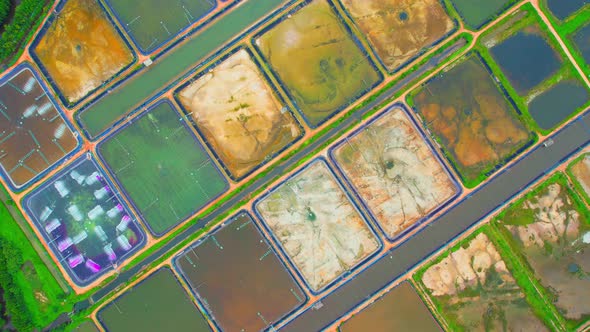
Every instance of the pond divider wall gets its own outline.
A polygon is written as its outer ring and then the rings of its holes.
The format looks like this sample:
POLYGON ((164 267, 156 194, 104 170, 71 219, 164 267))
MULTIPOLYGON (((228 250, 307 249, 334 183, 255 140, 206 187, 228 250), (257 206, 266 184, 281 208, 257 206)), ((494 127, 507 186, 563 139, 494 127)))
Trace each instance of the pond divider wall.
MULTIPOLYGON (((85 127, 80 117, 83 112, 91 110, 91 107, 112 91, 120 87, 132 79, 141 79, 141 75, 144 71, 149 70, 149 67, 143 67, 130 73, 120 80, 107 90, 103 91, 78 110, 74 115, 75 120, 83 133, 89 141, 95 142, 105 136, 120 124, 129 120, 132 116, 145 110, 147 105, 158 99, 169 90, 173 88, 180 82, 191 76, 214 59, 238 43, 246 35, 257 29, 273 18, 275 14, 282 11, 298 0, 291 0, 266 15, 258 22, 256 22, 244 31, 228 41, 224 41, 214 53, 210 55, 205 55, 199 62, 189 64, 180 75, 170 80, 168 84, 155 90, 151 96, 141 100, 127 112, 123 113, 115 119, 109 127, 101 131, 95 135, 91 135, 85 127)), ((234 2, 208 19, 181 38, 180 38, 151 58, 155 63, 159 59, 166 56, 168 52, 174 52, 173 48, 184 46, 179 44, 185 40, 191 38, 202 30, 209 27, 209 23, 236 7, 237 2, 234 2)), ((254 0, 240 0, 243 1, 256 1, 254 0)))
POLYGON ((33 177, 26 183, 19 186, 14 184, 4 167, 0 163, 0 174, 10 189, 14 192, 20 192, 32 185, 36 181, 45 176, 56 168, 65 163, 82 148, 82 141, 78 132, 68 120, 63 111, 59 106, 52 94, 44 82, 34 69, 32 65, 27 62, 23 62, 0 78, 0 86, 9 81, 14 77, 24 70, 29 70, 40 86, 69 130, 73 133, 77 143, 75 148, 70 152, 64 155, 63 157, 43 171, 33 177))
POLYGON ((188 130, 189 134, 195 141, 197 146, 202 150, 204 155, 211 161, 221 178, 225 183, 224 189, 218 194, 212 197, 205 203, 187 216, 181 219, 176 223, 170 226, 160 233, 155 232, 146 220, 141 211, 135 204, 130 194, 126 191, 124 187, 117 177, 116 172, 109 167, 108 164, 100 152, 100 149, 105 142, 114 137, 120 132, 144 117, 152 110, 165 103, 171 107, 175 115, 179 117, 183 117, 174 106, 167 98, 165 98, 160 100, 138 116, 134 118, 110 134, 97 145, 96 149, 99 160, 104 166, 108 173, 120 189, 121 193, 127 198, 129 202, 140 218, 143 224, 155 237, 160 238, 176 227, 188 220, 198 211, 208 206, 211 202, 224 195, 229 188, 229 184, 223 173, 213 161, 207 150, 200 141, 198 137, 187 123, 187 121, 182 121, 182 125, 188 130))
POLYGON ((270 78, 254 55, 251 49, 243 44, 231 50, 217 61, 210 63, 198 73, 187 81, 175 89, 173 94, 175 100, 182 112, 184 117, 190 122, 193 127, 198 133, 210 151, 213 156, 219 163, 228 177, 236 183, 251 175, 270 162, 277 156, 288 149, 299 141, 305 134, 305 130, 286 102, 275 85, 272 82, 270 78), (273 90, 273 94, 286 110, 292 114, 295 122, 300 130, 300 135, 291 142, 272 154, 268 158, 240 177, 235 177, 230 171, 213 147, 211 143, 207 140, 205 135, 191 116, 189 115, 191 112, 185 108, 179 97, 179 93, 184 89, 196 81, 229 58, 233 55, 241 50, 245 50, 260 71, 269 87, 273 90))
POLYGON ((48 30, 57 18, 68 0, 62 0, 56 7, 31 44, 29 48, 31 56, 46 79, 49 83, 64 106, 71 109, 77 106, 86 100, 91 95, 95 92, 107 86, 112 82, 118 79, 120 74, 126 71, 126 70, 137 63, 137 57, 132 47, 119 28, 109 15, 101 1, 95 0, 103 11, 108 22, 112 25, 116 32, 121 38, 132 55, 133 57, 132 61, 127 65, 122 68, 99 86, 91 90, 77 101, 72 103, 62 94, 56 82, 54 81, 49 73, 36 53, 36 49, 41 40, 43 39, 48 30))
POLYGON ((454 200, 462 194, 462 187, 458 182, 446 164, 441 158, 432 144, 415 120, 410 114, 408 109, 402 103, 397 103, 380 112, 369 121, 349 133, 334 144, 328 150, 329 159, 335 166, 338 171, 340 176, 352 191, 357 199, 366 211, 373 223, 378 227, 381 232, 390 242, 394 242, 406 236, 426 221, 446 207, 454 200), (455 189, 455 194, 444 201, 424 216, 417 220, 410 226, 394 237, 390 238, 380 224, 365 200, 357 191, 352 183, 345 174, 344 170, 340 166, 335 157, 335 150, 348 142, 346 141, 360 133, 369 126, 394 110, 399 109, 410 119, 411 125, 414 129, 425 142, 429 150, 440 165, 452 183, 455 189))
MULTIPOLYGON (((39 222, 36 215, 30 210, 30 200, 37 195, 40 194, 52 184, 55 183, 54 179, 57 179, 74 169, 79 165, 86 161, 90 161, 102 175, 110 188, 115 188, 111 192, 117 199, 129 216, 133 216, 133 212, 127 205, 121 195, 120 191, 116 189, 106 175, 106 171, 97 163, 93 155, 88 151, 86 154, 78 158, 57 173, 25 196, 22 201, 23 209, 31 219, 42 236, 46 245, 54 254, 57 259, 59 255, 50 244, 52 240, 48 239, 39 222)), ((80 280, 73 270, 67 266, 66 261, 60 261, 58 264, 62 265, 63 269, 66 270, 71 279, 79 286, 87 286, 109 271, 113 270, 113 265, 106 267, 100 272, 91 277, 87 280, 80 280)), ((145 246, 146 242, 146 238, 145 233, 141 227, 140 223, 135 220, 141 238, 137 245, 117 259, 117 265, 122 262, 145 246)))
POLYGON ((261 227, 256 222, 252 215, 246 210, 240 210, 228 218, 206 234, 192 243, 186 248, 176 254, 172 260, 172 267, 184 281, 199 304, 199 305, 210 319, 218 330, 222 330, 218 324, 212 311, 208 307, 205 300, 201 298, 198 292, 192 287, 190 281, 178 262, 187 252, 198 246, 209 238, 214 235, 225 227, 229 227, 233 223, 235 218, 241 215, 246 215, 254 226, 260 237, 267 241, 270 249, 294 283, 301 288, 302 293, 305 297, 302 301, 302 303, 296 306, 274 322, 269 322, 268 329, 270 331, 274 331, 273 326, 281 323, 284 319, 288 317, 305 305, 308 302, 309 298, 305 293, 302 286, 297 281, 295 277, 286 265, 287 263, 280 258, 276 249, 263 233, 261 227))
POLYGON ((375 230, 372 224, 359 207, 353 198, 353 195, 347 189, 324 157, 320 156, 315 158, 285 179, 273 185, 271 189, 267 190, 253 202, 253 209, 254 213, 265 229, 270 236, 271 240, 286 258, 291 267, 305 284, 306 288, 314 295, 318 295, 349 276, 353 272, 364 266, 366 262, 378 255, 383 247, 381 239, 375 230), (290 257, 279 240, 258 210, 258 204, 288 181, 297 176, 316 163, 323 163, 336 184, 343 193, 346 198, 359 215, 360 219, 366 224, 369 231, 375 238, 377 243, 377 247, 374 252, 363 259, 350 269, 342 273, 329 283, 319 289, 314 291, 311 286, 290 257))
POLYGON ((378 77, 375 83, 365 89, 356 95, 352 96, 347 104, 341 106, 334 110, 324 119, 320 121, 315 125, 312 125, 308 118, 298 105, 293 95, 275 70, 267 61, 260 48, 256 45, 256 40, 264 34, 293 15, 314 0, 306 0, 287 12, 282 13, 280 17, 256 33, 251 39, 251 43, 260 57, 265 60, 269 70, 277 81, 280 88, 284 91, 308 126, 314 130, 331 119, 345 109, 356 102, 360 98, 380 84, 384 79, 383 75, 378 67, 371 58, 369 54, 360 41, 354 34, 351 29, 339 13, 337 9, 331 1, 327 0, 321 0, 327 2, 329 6, 332 10, 336 19, 337 19, 353 42, 368 61, 372 69, 376 72, 378 77))

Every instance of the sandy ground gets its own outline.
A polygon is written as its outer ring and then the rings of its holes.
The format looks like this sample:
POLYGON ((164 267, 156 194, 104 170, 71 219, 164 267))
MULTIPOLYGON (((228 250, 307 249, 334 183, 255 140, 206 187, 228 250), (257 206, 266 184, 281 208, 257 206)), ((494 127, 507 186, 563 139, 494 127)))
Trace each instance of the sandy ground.
POLYGON ((300 136, 301 130, 293 116, 276 97, 273 91, 256 65, 245 50, 240 50, 181 91, 178 96, 186 110, 191 112, 192 117, 234 177, 239 178, 247 173, 300 136))
POLYGON ((379 246, 378 242, 359 213, 354 207, 337 183, 324 162, 315 162, 276 189, 257 205, 257 209, 276 237, 281 243, 285 251, 313 290, 319 290, 333 281, 343 273, 353 268, 360 262, 377 250, 379 246))
POLYGON ((586 155, 585 157, 578 162, 571 168, 572 172, 576 179, 583 189, 586 195, 590 196, 590 155, 586 155))
POLYGON ((480 233, 468 243, 467 247, 463 246, 432 266, 424 273, 422 281, 436 301, 440 303, 446 319, 451 320, 468 331, 485 331, 494 330, 517 331, 543 331, 547 330, 539 320, 532 312, 524 299, 524 295, 508 270, 496 249, 485 234, 480 233))
POLYGON ((342 0, 343 5, 357 23, 360 29, 366 36, 370 43, 389 71, 395 70, 414 57, 424 49, 430 46, 453 29, 454 23, 447 14, 440 0, 342 0))
POLYGON ((69 0, 36 48, 35 51, 42 63, 65 97, 71 102, 75 102, 110 78, 124 67, 133 61, 133 55, 95 0, 69 0))
POLYGON ((524 202, 520 210, 532 211, 532 218, 531 223, 524 225, 509 225, 511 218, 505 217, 506 227, 519 242, 522 246, 522 250, 529 264, 540 279, 543 286, 556 296, 555 305, 567 319, 578 320, 590 314, 590 248, 590 227, 581 221, 580 213, 573 204, 572 199, 564 188, 558 183, 552 183, 545 190, 524 202))
POLYGON ((381 226, 389 237, 393 238, 412 225, 455 194, 457 189, 422 137, 417 131, 404 111, 400 108, 395 108, 335 150, 334 155, 338 163, 373 213, 381 226))

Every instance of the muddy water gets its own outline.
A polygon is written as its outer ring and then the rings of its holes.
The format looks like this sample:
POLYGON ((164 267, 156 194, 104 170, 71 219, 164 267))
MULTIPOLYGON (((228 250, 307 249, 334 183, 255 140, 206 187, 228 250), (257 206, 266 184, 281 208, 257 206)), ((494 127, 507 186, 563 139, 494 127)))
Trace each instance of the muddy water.
POLYGON ((432 315, 415 290, 409 282, 404 282, 387 293, 340 326, 339 330, 343 332, 385 331, 412 331, 429 332, 442 331, 440 327, 432 315))
POLYGON ((463 179, 469 181, 474 180, 493 167, 500 163, 528 141, 529 135, 525 127, 517 118, 513 108, 496 85, 479 58, 472 55, 436 77, 424 86, 414 97, 414 103, 433 133, 439 138, 445 149, 449 151, 463 179))
POLYGON ((522 95, 526 95, 533 88, 556 73, 560 67, 562 62, 556 51, 550 46, 537 25, 533 25, 524 28, 500 43, 490 49, 492 56, 517 92, 522 95))
POLYGON ((183 105, 230 172, 236 178, 242 177, 293 141, 301 135, 301 129, 292 115, 275 95, 273 90, 266 81, 263 75, 246 50, 240 50, 225 60, 219 65, 179 92, 178 97, 183 105))
POLYGON ((333 152, 334 157, 361 197, 367 204, 381 227, 390 238, 394 238, 455 194, 457 189, 422 137, 414 127, 402 108, 394 108, 354 136, 346 139, 333 152))
POLYGON ((315 0, 310 3, 265 33, 255 41, 270 64, 288 89, 311 126, 316 126, 359 96, 381 79, 378 73, 352 39, 335 12, 325 0, 315 0))
POLYGON ((55 108, 29 69, 25 69, 0 86, 0 163, 16 186, 21 186, 46 169, 70 152, 75 149, 77 142, 73 134, 65 124, 64 120, 55 108), (32 85, 26 87, 27 82, 32 82, 32 85))
POLYGON ((329 284, 347 271, 351 270, 378 249, 379 243, 363 218, 338 183, 325 162, 316 160, 277 188, 257 204, 256 208, 281 244, 313 291, 318 291, 329 284))
POLYGON ((366 36, 388 70, 393 71, 399 68, 426 48, 430 46, 453 29, 454 23, 447 14, 440 0, 369 0, 343 0, 343 5, 357 23, 360 29, 366 36))
POLYGON ((222 229, 210 236, 203 242, 184 253, 176 263, 183 273, 185 278, 204 303, 219 326, 225 331, 258 331, 264 329, 304 302, 305 296, 289 274, 256 228, 250 216, 243 212, 222 229))
POLYGON ((95 0, 71 0, 68 1, 37 46, 35 52, 63 95, 71 102, 75 102, 110 78, 121 69, 133 61, 133 55, 95 0))

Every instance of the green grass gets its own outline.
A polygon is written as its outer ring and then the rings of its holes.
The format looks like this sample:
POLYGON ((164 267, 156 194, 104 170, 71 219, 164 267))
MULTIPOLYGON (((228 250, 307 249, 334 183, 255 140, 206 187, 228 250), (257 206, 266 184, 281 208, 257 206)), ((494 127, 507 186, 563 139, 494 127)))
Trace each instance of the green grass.
MULTIPOLYGON (((186 42, 169 51, 164 57, 158 59, 149 67, 144 69, 133 78, 115 89, 82 112, 77 114, 82 125, 91 137, 95 137, 132 111, 143 101, 175 80, 189 69, 195 66, 207 56, 247 27, 251 25, 283 2, 283 0, 274 0, 256 1, 248 0, 211 24, 199 33, 195 34, 186 42)), ((187 20, 182 17, 180 19, 187 20)))
POLYGON ((552 132, 554 128, 576 116, 590 104, 590 101, 567 116, 560 123, 549 129, 542 129, 530 115, 528 106, 533 97, 546 90, 561 81, 572 80, 583 83, 579 74, 564 52, 551 32, 541 19, 531 4, 525 4, 518 10, 525 15, 515 22, 512 18, 515 14, 508 17, 501 21, 493 28, 485 32, 480 38, 475 47, 486 62, 494 74, 499 80, 509 95, 522 113, 522 118, 528 127, 543 135, 547 135, 552 132), (562 62, 560 69, 523 96, 519 95, 509 82, 507 77, 496 63, 493 58, 488 48, 485 44, 487 39, 493 39, 498 43, 532 24, 533 24, 541 30, 542 35, 545 39, 558 55, 562 62))
POLYGON ((16 248, 17 257, 6 257, 14 262, 23 263, 18 269, 9 271, 16 285, 22 294, 25 307, 18 310, 22 313, 28 311, 32 319, 31 325, 39 329, 48 325, 63 312, 71 310, 73 302, 77 299, 75 295, 65 293, 34 247, 3 203, 0 203, 0 241, 5 245, 10 245, 16 248), (36 297, 44 296, 47 300, 39 301, 36 297))
POLYGON ((137 208, 152 232, 159 236, 182 221, 225 190, 228 183, 188 128, 183 125, 184 119, 174 111, 169 103, 161 103, 100 145, 99 152, 137 208))

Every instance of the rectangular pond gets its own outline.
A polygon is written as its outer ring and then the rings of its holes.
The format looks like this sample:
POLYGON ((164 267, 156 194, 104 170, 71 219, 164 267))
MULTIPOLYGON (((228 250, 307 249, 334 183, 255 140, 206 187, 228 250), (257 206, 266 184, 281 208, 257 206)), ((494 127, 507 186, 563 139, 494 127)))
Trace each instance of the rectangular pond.
POLYGON ((587 88, 578 81, 570 80, 565 80, 557 83, 546 90, 531 100, 529 104, 529 112, 537 124, 543 129, 550 129, 555 127, 577 111, 588 102, 590 96, 587 88))
POLYGON ((104 173, 91 157, 87 155, 76 160, 65 169, 28 195, 23 202, 25 211, 29 214, 38 230, 43 236, 56 257, 75 282, 80 285, 86 285, 113 268, 118 266, 123 260, 141 248, 145 241, 145 234, 116 190, 106 178, 104 173))
POLYGON ((242 212, 224 222, 224 226, 195 244, 175 258, 175 264, 200 301, 221 330, 226 331, 259 331, 271 328, 287 314, 306 302, 306 296, 282 263, 268 242, 262 235, 247 212, 242 212))
POLYGON ((228 187, 228 182, 192 132, 184 117, 177 113, 169 102, 162 101, 100 143, 97 148, 99 155, 154 235, 161 236, 226 191, 228 187))
POLYGON ((42 85, 42 81, 38 78, 29 65, 20 65, 0 80, 0 164, 2 171, 8 182, 13 188, 20 189, 39 177, 58 162, 75 150, 78 145, 77 135, 65 119, 52 97, 47 94, 48 89, 42 85))
POLYGON ((453 5, 465 23, 467 28, 475 30, 480 28, 483 25, 498 15, 510 5, 517 0, 449 0, 453 5))
POLYGON ((110 332, 123 332, 134 331, 151 332, 174 331, 208 332, 212 331, 206 319, 192 301, 170 269, 164 266, 144 280, 110 302, 98 311, 97 318, 106 330, 110 332))
POLYGON ((545 0, 548 9, 556 18, 560 20, 564 20, 579 10, 583 7, 590 3, 590 0, 545 0))

